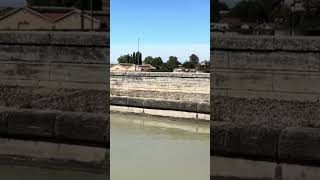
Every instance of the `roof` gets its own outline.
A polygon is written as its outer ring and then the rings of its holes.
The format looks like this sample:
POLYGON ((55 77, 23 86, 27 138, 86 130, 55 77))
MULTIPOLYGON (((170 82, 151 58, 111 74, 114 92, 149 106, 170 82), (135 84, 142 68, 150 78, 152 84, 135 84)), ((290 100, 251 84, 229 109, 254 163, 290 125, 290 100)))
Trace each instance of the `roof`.
MULTIPOLYGON (((22 10, 25 10, 39 17, 48 21, 53 22, 51 23, 57 22, 75 13, 81 14, 81 11, 77 9, 71 8, 62 8, 58 7, 55 9, 54 7, 48 8, 29 7, 23 7, 25 8, 21 8, 15 9, 9 12, 0 18, 0 20, 1 20, 22 10)), ((83 16, 91 20, 92 18, 91 16, 84 14, 83 15, 83 16)), ((92 19, 96 22, 100 22, 100 21, 94 18, 92 19)))
POLYGON ((30 8, 26 7, 22 8, 20 8, 14 9, 6 14, 0 17, 0 21, 1 20, 14 14, 23 10, 25 10, 32 14, 33 14, 40 17, 41 18, 48 21, 53 22, 51 19, 45 16, 30 8))
POLYGON ((120 66, 124 68, 127 69, 133 66, 135 64, 125 63, 121 63, 119 64, 115 64, 111 67, 120 66))

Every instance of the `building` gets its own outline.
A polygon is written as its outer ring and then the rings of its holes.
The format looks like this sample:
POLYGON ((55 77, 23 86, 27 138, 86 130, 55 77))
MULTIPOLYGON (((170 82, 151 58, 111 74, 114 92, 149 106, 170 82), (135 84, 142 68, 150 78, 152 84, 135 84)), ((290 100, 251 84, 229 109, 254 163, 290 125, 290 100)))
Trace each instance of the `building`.
POLYGON ((99 19, 93 18, 77 9, 72 8, 50 7, 26 7, 13 10, 0 17, 0 30, 90 30, 93 23, 93 29, 96 30, 100 29, 101 23, 99 19))
POLYGON ((139 65, 140 71, 147 72, 155 71, 156 69, 156 68, 149 64, 142 64, 144 65, 139 65))
POLYGON ((135 71, 148 72, 156 70, 156 68, 149 64, 138 65, 127 63, 121 63, 119 64, 115 64, 111 65, 110 71, 113 72, 118 72, 135 71))
POLYGON ((179 67, 174 69, 173 72, 178 73, 196 73, 196 69, 190 69, 183 67, 181 66, 183 65, 179 65, 179 67))

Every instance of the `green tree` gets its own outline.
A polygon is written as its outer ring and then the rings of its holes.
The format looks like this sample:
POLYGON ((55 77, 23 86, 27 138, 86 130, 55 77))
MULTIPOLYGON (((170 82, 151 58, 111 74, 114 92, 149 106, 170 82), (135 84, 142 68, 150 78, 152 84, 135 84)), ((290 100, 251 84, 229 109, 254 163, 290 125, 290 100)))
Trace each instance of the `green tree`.
POLYGON ((160 58, 162 57, 156 57, 153 59, 153 63, 151 65, 158 69, 158 71, 163 63, 162 59, 160 58))
POLYGON ((146 58, 145 56, 144 63, 145 64, 152 64, 154 58, 151 56, 147 56, 146 58))
POLYGON ((199 64, 199 57, 197 55, 193 54, 189 57, 189 62, 191 67, 194 68, 196 68, 199 64))
POLYGON ((204 72, 209 73, 210 73, 210 62, 206 60, 202 62, 200 68, 199 69, 204 72))
POLYGON ((193 68, 193 67, 189 61, 185 61, 182 65, 182 67, 189 69, 193 68))
POLYGON ((173 71, 169 68, 167 63, 163 63, 160 68, 159 71, 164 72, 171 72, 173 71))
POLYGON ((138 51, 138 52, 135 53, 135 59, 134 57, 135 61, 135 64, 137 64, 141 65, 142 63, 142 53, 138 51))
POLYGON ((166 65, 168 68, 168 69, 172 71, 173 69, 178 68, 178 66, 182 63, 179 62, 177 57, 173 56, 170 56, 168 61, 167 61, 166 65))
POLYGON ((131 59, 130 55, 124 55, 120 56, 117 60, 118 60, 118 63, 130 63, 130 59, 131 59))

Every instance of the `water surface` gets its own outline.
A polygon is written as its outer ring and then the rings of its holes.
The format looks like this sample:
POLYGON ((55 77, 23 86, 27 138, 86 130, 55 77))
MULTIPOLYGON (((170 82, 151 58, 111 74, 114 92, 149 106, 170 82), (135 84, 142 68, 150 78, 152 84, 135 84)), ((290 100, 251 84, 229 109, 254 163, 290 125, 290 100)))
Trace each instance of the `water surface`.
POLYGON ((207 122, 205 123, 197 121, 192 122, 173 119, 150 116, 127 114, 111 113, 111 155, 110 160, 111 180, 124 180, 128 179, 143 180, 210 180, 209 164, 210 160, 209 149, 209 126, 207 122))

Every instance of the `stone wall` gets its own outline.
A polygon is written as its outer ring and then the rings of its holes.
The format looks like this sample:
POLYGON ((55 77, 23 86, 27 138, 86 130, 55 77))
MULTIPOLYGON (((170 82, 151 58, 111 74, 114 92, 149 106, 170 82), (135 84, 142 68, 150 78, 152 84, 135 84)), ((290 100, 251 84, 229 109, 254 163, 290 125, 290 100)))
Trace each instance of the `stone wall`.
POLYGON ((174 73, 152 72, 111 72, 110 82, 111 86, 111 95, 118 96, 128 96, 133 97, 154 98, 161 99, 180 100, 198 102, 209 102, 209 74, 203 73, 196 74, 192 73, 174 73))
MULTIPOLYGON (((212 34, 211 39, 211 121, 211 159, 220 156, 257 160, 265 162, 270 160, 277 165, 282 163, 297 164, 316 166, 320 166, 319 143, 320 135, 319 112, 320 102, 319 104, 320 90, 317 83, 320 79, 320 37, 282 37, 260 36, 237 36, 231 37, 212 34)), ((240 172, 241 167, 235 165, 228 167, 240 172)), ((215 176, 220 172, 215 169, 210 173, 215 176)), ((278 166, 275 172, 280 173, 282 167, 278 166)), ((217 162, 213 162, 212 166, 218 167, 217 162)))
POLYGON ((44 138, 41 136, 63 135, 59 137, 50 137, 49 139, 59 139, 61 143, 71 143, 72 137, 78 137, 77 141, 97 143, 105 147, 108 147, 109 137, 109 133, 106 132, 109 120, 109 33, 73 32, 11 32, 0 32, 0 89, 1 131, 1 135, 23 134, 23 136, 13 136, 19 138, 30 136, 37 138, 44 138), (84 120, 76 113, 89 113, 88 117, 94 117, 96 113, 100 113, 103 118, 99 118, 95 121, 84 120), (73 112, 63 117, 54 113, 41 113, 41 110, 65 112, 73 112), (93 127, 94 124, 99 125, 96 130, 88 130, 87 126, 93 127), (72 133, 66 136, 56 132, 57 128, 61 132, 72 133), (7 108, 15 109, 3 114, 7 108), (106 133, 97 134, 97 129, 106 133), (63 119, 59 126, 59 117, 63 119), (95 135, 95 138, 87 139, 87 138, 95 135), (32 127, 35 131, 28 129, 32 127))
POLYGON ((55 109, 68 111, 91 112, 99 112, 108 113, 108 91, 109 87, 108 74, 109 48, 109 36, 105 33, 47 32, 0 32, 0 64, 2 68, 0 70, 0 106, 6 106, 20 108, 45 109, 55 109))
POLYGON ((209 113, 209 90, 210 80, 209 74, 203 73, 178 73, 156 72, 111 72, 110 80, 111 88, 111 104, 117 105, 146 108, 162 109, 173 110, 209 113))
POLYGON ((211 89, 213 96, 211 100, 212 120, 234 122, 234 123, 283 127, 291 126, 320 127, 319 120, 319 106, 320 89, 318 86, 320 78, 320 37, 287 37, 239 36, 235 37, 219 36, 212 35, 212 45, 211 43, 212 70, 211 89))

